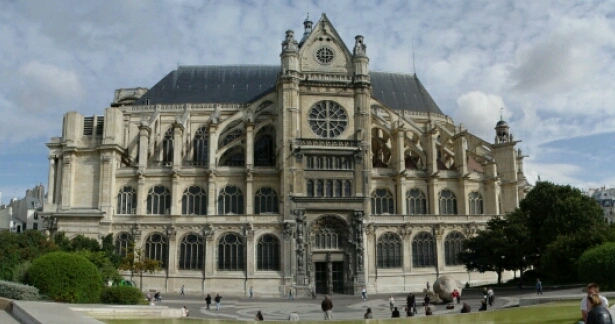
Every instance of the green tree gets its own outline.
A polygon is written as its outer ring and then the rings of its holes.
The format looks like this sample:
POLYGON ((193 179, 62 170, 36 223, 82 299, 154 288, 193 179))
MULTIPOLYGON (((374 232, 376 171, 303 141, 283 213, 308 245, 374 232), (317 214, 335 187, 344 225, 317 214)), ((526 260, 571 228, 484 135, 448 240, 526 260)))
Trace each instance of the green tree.
POLYGON ((48 240, 46 236, 39 231, 33 230, 28 230, 19 234, 6 231, 0 233, 0 279, 5 280, 12 280, 17 267, 26 262, 31 261, 40 256, 49 252, 57 250, 56 245, 48 240))
POLYGON ((121 263, 119 267, 119 270, 131 271, 131 281, 135 273, 136 274, 139 275, 140 280, 139 287, 142 290, 142 279, 143 273, 153 273, 161 270, 161 262, 158 260, 151 259, 145 256, 143 252, 142 248, 135 249, 132 243, 131 244, 125 258, 123 258, 121 263))
POLYGON ((584 252, 579 259, 578 266, 578 272, 579 278, 585 282, 596 282, 606 290, 610 290, 615 289, 615 278, 612 273, 615 273, 615 242, 609 242, 584 252))

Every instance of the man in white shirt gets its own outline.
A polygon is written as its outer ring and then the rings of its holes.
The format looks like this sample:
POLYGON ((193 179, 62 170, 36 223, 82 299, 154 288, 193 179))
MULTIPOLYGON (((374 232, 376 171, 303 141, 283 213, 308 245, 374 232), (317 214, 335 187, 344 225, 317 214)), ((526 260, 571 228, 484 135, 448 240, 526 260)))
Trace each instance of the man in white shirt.
MULTIPOLYGON (((586 324, 587 321, 588 309, 588 304, 587 297, 593 294, 599 294, 599 287, 596 283, 591 283, 586 286, 587 295, 581 302, 581 308, 583 320, 586 324)), ((609 305, 608 300, 604 297, 600 295, 599 296, 602 301, 602 306, 603 306, 608 309, 609 305)))

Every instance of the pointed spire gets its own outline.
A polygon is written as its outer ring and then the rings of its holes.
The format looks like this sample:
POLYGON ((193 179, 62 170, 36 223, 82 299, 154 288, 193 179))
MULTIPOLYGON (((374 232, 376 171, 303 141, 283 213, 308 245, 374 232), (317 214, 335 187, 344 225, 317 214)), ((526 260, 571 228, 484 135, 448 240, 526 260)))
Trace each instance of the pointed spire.
POLYGON ((311 33, 313 29, 313 23, 310 19, 309 17, 309 13, 308 11, 307 16, 303 23, 304 25, 304 33, 300 41, 299 42, 299 46, 301 46, 307 39, 311 33))

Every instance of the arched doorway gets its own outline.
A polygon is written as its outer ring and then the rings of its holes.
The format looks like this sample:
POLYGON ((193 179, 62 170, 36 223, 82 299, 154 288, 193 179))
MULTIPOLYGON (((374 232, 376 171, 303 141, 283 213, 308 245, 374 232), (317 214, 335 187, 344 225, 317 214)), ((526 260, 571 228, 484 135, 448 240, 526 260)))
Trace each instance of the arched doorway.
POLYGON ((347 285, 352 285, 352 281, 351 274, 347 273, 344 269, 351 269, 348 265, 349 261, 348 249, 349 225, 345 220, 336 215, 322 215, 311 224, 310 239, 310 244, 312 268, 312 278, 315 290, 317 294, 345 293, 347 285))

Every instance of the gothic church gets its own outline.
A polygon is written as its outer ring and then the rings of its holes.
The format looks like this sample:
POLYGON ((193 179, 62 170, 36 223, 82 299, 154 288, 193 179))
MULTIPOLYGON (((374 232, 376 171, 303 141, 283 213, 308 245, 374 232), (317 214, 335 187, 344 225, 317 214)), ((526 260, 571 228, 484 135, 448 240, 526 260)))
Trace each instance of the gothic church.
POLYGON ((417 291, 444 274, 466 283, 494 282, 495 273, 468 273, 457 257, 464 240, 478 231, 493 217, 514 210, 528 189, 523 170, 523 157, 504 121, 498 122, 493 143, 477 137, 443 113, 415 75, 370 71, 367 47, 362 36, 356 36, 352 47, 348 48, 324 13, 316 24, 306 19, 301 39, 288 30, 281 46, 280 65, 180 66, 150 88, 117 89, 113 102, 101 115, 84 116, 75 111, 64 114, 62 135, 49 141, 49 190, 42 214, 51 233, 64 232, 70 237, 81 234, 97 239, 112 233, 117 252, 124 255, 133 242, 147 257, 161 261, 163 271, 144 275, 142 290, 177 291, 184 284, 187 293, 197 294, 222 292, 226 295, 245 295, 251 286, 256 296, 284 296, 292 289, 296 295, 306 295, 313 289, 318 293, 357 294, 364 286, 373 293, 417 291))

